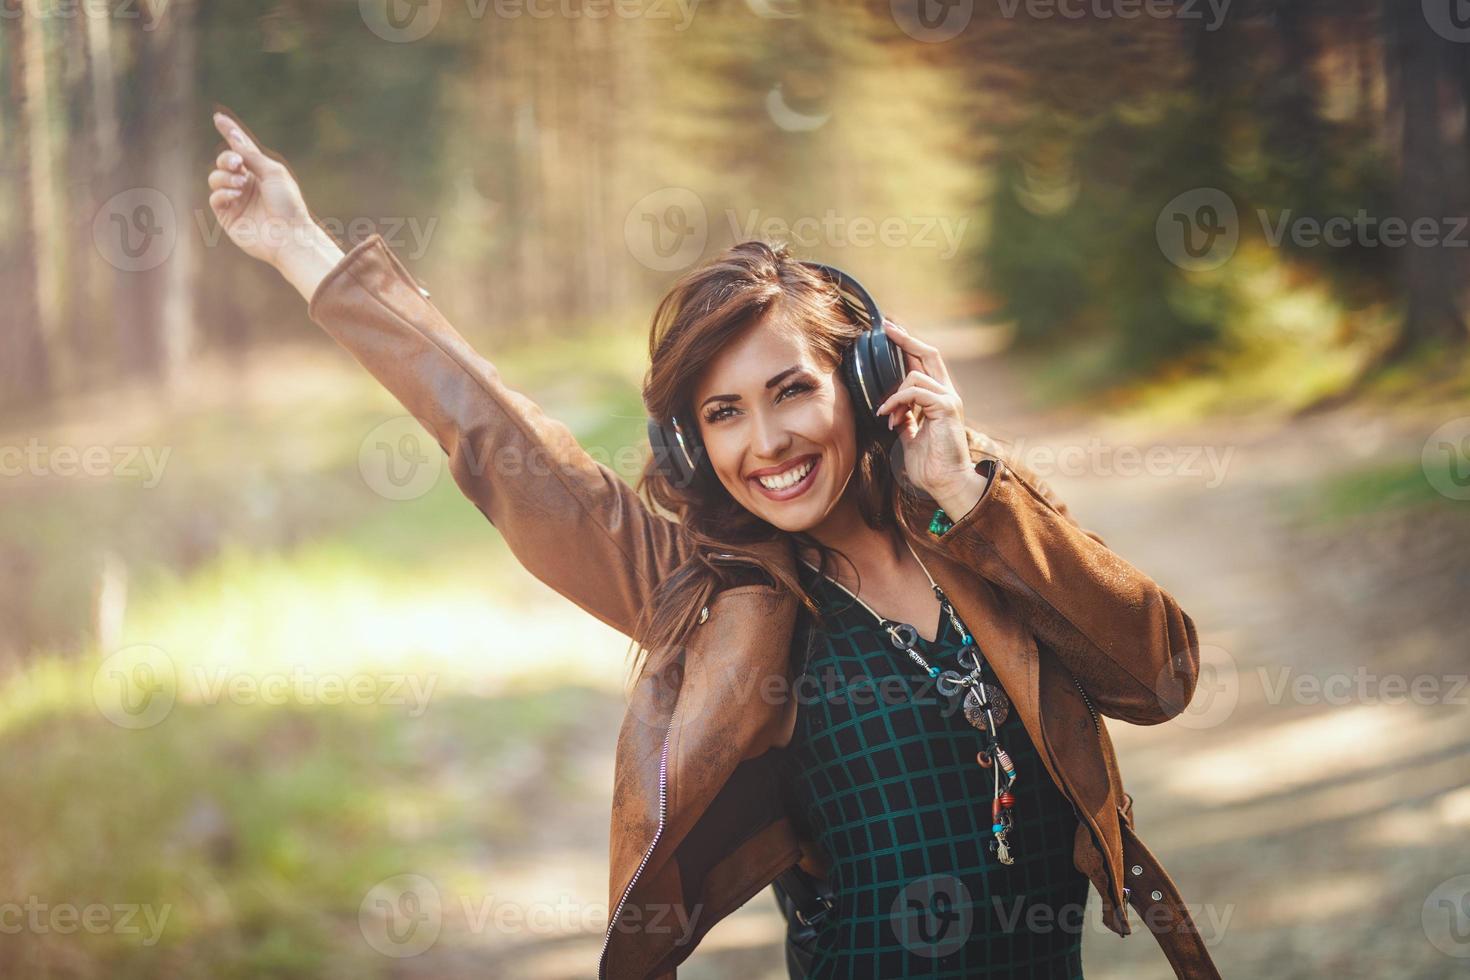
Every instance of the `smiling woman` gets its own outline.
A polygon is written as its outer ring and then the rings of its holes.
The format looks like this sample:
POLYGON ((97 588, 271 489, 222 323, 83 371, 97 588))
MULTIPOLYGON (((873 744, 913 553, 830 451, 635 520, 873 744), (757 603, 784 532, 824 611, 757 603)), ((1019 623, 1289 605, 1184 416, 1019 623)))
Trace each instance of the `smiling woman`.
POLYGON ((739 546, 787 537, 810 559, 857 588, 858 578, 877 582, 889 596, 878 601, 886 608, 927 613, 933 602, 896 534, 895 502, 929 498, 958 516, 978 502, 986 482, 975 470, 973 449, 984 438, 964 424, 963 410, 940 354, 882 315, 872 297, 846 272, 794 258, 786 244, 751 241, 738 244, 674 285, 656 310, 650 341, 651 364, 643 394, 654 444, 680 442, 692 459, 682 467, 670 465, 669 453, 655 453, 639 485, 654 502, 675 514, 692 539, 697 562, 662 585, 662 601, 648 607, 641 653, 678 648, 693 614, 717 588, 757 576, 780 583, 815 604, 792 576, 739 546), (836 571, 836 557, 844 558, 852 571, 836 571))
POLYGON ((1125 902, 1147 916, 1181 976, 1216 977, 1172 882, 1136 839, 1101 714, 1153 725, 1182 711, 1196 686, 1199 647, 1191 620, 1165 592, 1078 525, 1041 482, 969 425, 941 352, 881 315, 871 297, 843 272, 797 260, 783 243, 742 242, 677 282, 655 311, 643 397, 654 451, 636 493, 464 341, 378 234, 343 252, 311 219, 291 172, 224 115, 215 122, 230 142, 210 176, 211 203, 232 241, 275 266, 308 298, 308 314, 401 401, 445 452, 455 481, 532 574, 634 640, 636 680, 615 752, 609 920, 598 975, 666 980, 714 924, 773 882, 828 868, 836 891, 812 975, 1080 977, 1079 940, 1035 924, 1073 917, 1091 880, 1110 928, 1126 935, 1125 902), (835 706, 803 704, 790 686, 803 665, 844 676, 835 706), (848 698, 877 678, 924 685, 888 708, 848 698), (967 923, 932 922, 941 902, 967 923), (998 896, 1018 902, 1005 911, 978 905, 998 896), (549 466, 497 466, 503 459, 549 461, 549 466), (665 924, 671 914, 691 927, 673 936, 665 924))

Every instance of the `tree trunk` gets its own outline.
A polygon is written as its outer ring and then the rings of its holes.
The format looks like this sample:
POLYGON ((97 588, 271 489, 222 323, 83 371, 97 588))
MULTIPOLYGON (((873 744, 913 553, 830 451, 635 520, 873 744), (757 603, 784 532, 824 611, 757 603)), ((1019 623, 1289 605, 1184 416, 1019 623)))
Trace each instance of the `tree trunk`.
POLYGON ((159 129, 159 184, 166 197, 173 203, 177 233, 172 251, 162 267, 159 349, 163 379, 171 387, 178 382, 193 355, 196 343, 195 302, 195 275, 198 248, 197 229, 188 205, 202 193, 199 184, 200 164, 195 160, 193 135, 203 121, 195 99, 197 38, 194 23, 195 5, 193 0, 171 0, 152 38, 163 51, 158 117, 163 121, 159 129))
MULTIPOLYGON (((1399 180, 1399 216, 1411 226, 1418 218, 1434 219, 1442 237, 1454 216, 1463 215, 1467 175, 1470 165, 1463 133, 1454 131, 1456 126, 1463 127, 1466 108, 1464 89, 1454 66, 1460 62, 1452 42, 1436 33, 1421 12, 1420 5, 1388 0, 1385 14, 1393 79, 1390 110, 1398 118, 1400 155, 1399 180)), ((1457 251, 1444 244, 1414 244, 1413 235, 1399 253, 1406 316, 1398 336, 1379 361, 1387 364, 1404 358, 1426 343, 1440 342, 1458 345, 1466 342, 1464 262, 1457 251)))
POLYGON ((34 327, 40 344, 39 376, 21 379, 22 386, 37 394, 65 390, 71 375, 69 352, 61 328, 61 295, 59 235, 62 227, 56 201, 54 144, 51 133, 51 106, 47 59, 46 18, 21 13, 12 20, 19 37, 22 96, 21 145, 29 150, 24 155, 28 212, 30 220, 28 247, 33 273, 34 327))

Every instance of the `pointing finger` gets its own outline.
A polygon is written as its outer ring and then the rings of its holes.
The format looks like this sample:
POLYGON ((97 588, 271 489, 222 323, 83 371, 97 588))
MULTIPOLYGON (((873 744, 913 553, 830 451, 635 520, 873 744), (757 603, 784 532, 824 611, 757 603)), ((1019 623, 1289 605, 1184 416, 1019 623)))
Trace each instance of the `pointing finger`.
POLYGON ((261 173, 267 171, 275 164, 274 160, 262 151, 252 137, 246 133, 243 125, 222 112, 216 112, 213 118, 216 128, 226 139, 230 147, 253 169, 261 173))

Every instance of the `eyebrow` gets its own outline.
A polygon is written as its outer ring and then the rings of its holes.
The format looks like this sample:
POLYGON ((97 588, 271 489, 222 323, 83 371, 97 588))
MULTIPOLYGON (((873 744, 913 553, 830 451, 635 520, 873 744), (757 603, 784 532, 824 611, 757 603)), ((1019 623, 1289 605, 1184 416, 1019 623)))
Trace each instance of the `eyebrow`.
MULTIPOLYGON (((768 380, 764 387, 768 389, 774 387, 791 374, 802 370, 802 366, 794 365, 782 371, 768 380)), ((716 394, 708 397, 700 404, 700 408, 714 401, 741 401, 741 396, 737 394, 716 394)))

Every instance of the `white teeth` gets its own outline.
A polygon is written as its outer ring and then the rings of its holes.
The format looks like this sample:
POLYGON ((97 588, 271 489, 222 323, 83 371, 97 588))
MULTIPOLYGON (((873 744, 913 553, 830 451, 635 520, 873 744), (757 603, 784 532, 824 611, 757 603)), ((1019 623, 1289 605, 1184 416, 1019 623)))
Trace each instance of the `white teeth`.
POLYGON ((768 489, 778 491, 789 487, 801 481, 813 467, 815 461, 809 460, 794 468, 776 476, 768 477, 763 476, 757 478, 762 485, 768 489))

